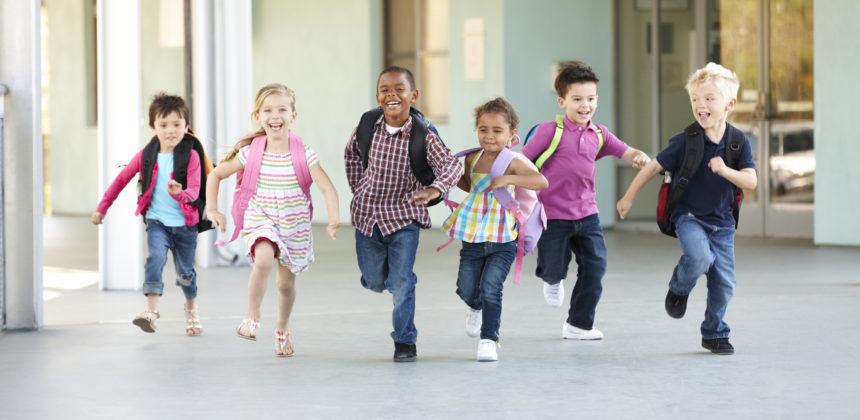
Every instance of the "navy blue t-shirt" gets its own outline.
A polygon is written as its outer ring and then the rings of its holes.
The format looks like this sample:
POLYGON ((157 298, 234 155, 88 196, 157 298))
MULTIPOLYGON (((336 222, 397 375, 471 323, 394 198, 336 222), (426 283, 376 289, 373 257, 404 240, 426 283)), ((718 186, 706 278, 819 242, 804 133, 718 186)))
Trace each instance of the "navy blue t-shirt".
MULTIPOLYGON (((717 145, 704 135, 704 149, 702 161, 688 184, 671 216, 673 224, 680 215, 691 213, 699 219, 710 224, 723 227, 735 226, 735 222, 731 212, 731 205, 734 198, 734 186, 726 179, 713 172, 708 166, 710 159, 719 156, 726 160, 725 152, 729 130, 728 123, 722 139, 717 145)), ((677 174, 681 167, 685 152, 685 133, 680 133, 671 138, 668 146, 657 155, 656 159, 663 168, 673 174, 677 174)), ((744 135, 743 147, 739 157, 737 169, 755 168, 749 139, 744 135)))

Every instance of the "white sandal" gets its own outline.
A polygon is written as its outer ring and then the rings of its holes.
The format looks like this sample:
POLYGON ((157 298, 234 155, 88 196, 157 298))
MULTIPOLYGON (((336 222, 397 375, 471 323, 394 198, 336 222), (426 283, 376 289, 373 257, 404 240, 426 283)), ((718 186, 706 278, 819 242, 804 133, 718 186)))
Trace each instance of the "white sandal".
POLYGON ((133 324, 141 328, 145 332, 150 333, 154 333, 156 328, 156 320, 160 318, 160 314, 156 311, 147 309, 136 316, 133 320, 133 324))
POLYGON ((280 331, 276 330, 275 333, 276 344, 281 353, 276 352, 275 355, 279 357, 289 357, 294 355, 295 350, 294 347, 290 353, 286 353, 287 342, 292 347, 292 342, 289 330, 285 331, 280 331))
POLYGON ((241 338, 256 341, 256 329, 260 326, 260 321, 257 319, 245 318, 242 323, 237 326, 236 331, 237 335, 241 338), (240 332, 243 326, 247 326, 249 335, 244 335, 240 332))
POLYGON ((203 330, 201 321, 198 314, 198 306, 195 305, 194 309, 189 309, 184 306, 185 317, 186 321, 186 334, 189 336, 196 336, 202 334, 203 330), (195 330, 199 330, 200 331, 195 333, 195 330))

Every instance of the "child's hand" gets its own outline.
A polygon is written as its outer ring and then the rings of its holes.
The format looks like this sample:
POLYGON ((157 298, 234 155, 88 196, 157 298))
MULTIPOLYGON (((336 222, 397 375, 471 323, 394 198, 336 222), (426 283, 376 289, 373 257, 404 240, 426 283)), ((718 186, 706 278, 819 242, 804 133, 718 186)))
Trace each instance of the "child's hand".
POLYGON ((206 216, 213 224, 215 228, 221 232, 226 232, 226 219, 224 215, 216 210, 210 209, 206 209, 206 216))
POLYGON ((339 219, 334 219, 336 220, 331 220, 326 227, 326 230, 328 234, 332 240, 335 240, 337 235, 337 230, 341 225, 341 223, 339 219))
POLYGON ((503 188, 507 187, 510 183, 506 175, 501 175, 492 179, 491 184, 488 186, 486 191, 491 191, 498 188, 503 188))
POLYGON ((632 166, 637 169, 640 169, 644 167, 649 163, 651 159, 646 153, 640 151, 636 154, 635 154, 632 160, 632 166))
POLYGON ((619 213, 620 219, 624 219, 632 205, 632 200, 627 199, 626 197, 623 197, 617 202, 616 207, 619 213))
POLYGON ((169 179, 167 183, 168 188, 168 192, 173 195, 175 195, 181 193, 182 189, 182 185, 173 179, 169 179))
POLYGON ((105 215, 97 211, 96 211, 92 213, 91 218, 91 222, 96 225, 101 224, 102 224, 105 215))
POLYGON ((710 159, 708 166, 713 172, 723 177, 722 172, 726 167, 722 157, 717 156, 710 159))
POLYGON ((430 187, 423 190, 417 192, 407 200, 408 203, 416 205, 426 205, 430 201, 441 196, 441 192, 435 188, 430 187))

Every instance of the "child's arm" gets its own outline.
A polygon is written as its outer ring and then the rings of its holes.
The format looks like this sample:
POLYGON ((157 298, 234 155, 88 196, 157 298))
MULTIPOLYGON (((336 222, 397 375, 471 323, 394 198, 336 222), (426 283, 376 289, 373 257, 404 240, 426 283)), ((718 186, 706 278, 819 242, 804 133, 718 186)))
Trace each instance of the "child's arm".
POLYGON ((514 185, 519 187, 537 191, 548 188, 548 182, 544 176, 534 168, 530 166, 520 159, 514 158, 510 163, 504 175, 493 178, 488 190, 505 187, 508 185, 514 185))
POLYGON ((453 187, 457 185, 463 174, 463 169, 462 164, 459 160, 454 158, 450 151, 435 134, 431 132, 427 134, 426 143, 426 153, 428 162, 436 177, 435 181, 428 187, 412 195, 408 200, 409 204, 420 205, 426 205, 429 201, 447 193, 453 187))
POLYGON ((634 168, 640 169, 646 166, 651 160, 649 156, 645 153, 633 147, 629 147, 622 155, 620 158, 632 164, 634 168))
POLYGON ((332 240, 336 239, 337 230, 341 223, 339 216, 339 204, 336 190, 330 179, 319 163, 310 168, 310 174, 313 181, 325 197, 326 204, 326 208, 328 215, 328 223, 326 230, 332 240))
POLYGON ((725 165, 725 163, 721 157, 718 156, 713 158, 709 161, 708 166, 715 173, 726 179, 737 187, 747 190, 754 190, 757 186, 757 177, 755 169, 751 168, 746 168, 739 170, 733 169, 725 165))
POLYGON ((471 170, 470 170, 472 162, 475 158, 479 152, 474 152, 467 155, 464 160, 464 170, 463 174, 458 181, 457 187, 464 191, 468 193, 471 191, 471 170))
POLYGON ((91 222, 94 224, 101 224, 107 211, 119 194, 133 177, 141 170, 141 161, 142 149, 131 158, 129 162, 117 176, 105 192, 102 199, 98 205, 96 210, 91 214, 91 222))
POLYGON ((206 213, 206 217, 214 224, 215 228, 222 232, 226 232, 226 219, 224 215, 217 210, 218 194, 221 180, 228 177, 242 168, 242 164, 239 162, 238 155, 232 159, 226 162, 219 164, 208 176, 206 188, 207 200, 205 207, 206 213))
POLYGON ((644 186, 647 182, 664 169, 659 163, 657 159, 652 159, 639 172, 632 181, 625 194, 617 203, 616 207, 621 218, 624 219, 632 205, 633 201, 638 193, 644 186))
POLYGON ((200 178, 201 167, 200 160, 196 152, 192 152, 190 156, 189 163, 187 168, 186 183, 187 187, 183 191, 181 184, 172 178, 168 180, 168 192, 172 198, 181 203, 189 203, 196 200, 199 195, 200 183, 200 178))

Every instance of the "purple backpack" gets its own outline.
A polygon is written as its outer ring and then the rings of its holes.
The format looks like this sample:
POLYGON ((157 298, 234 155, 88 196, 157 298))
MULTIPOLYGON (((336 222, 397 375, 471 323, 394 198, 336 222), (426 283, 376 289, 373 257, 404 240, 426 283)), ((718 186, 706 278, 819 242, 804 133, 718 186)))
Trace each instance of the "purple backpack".
MULTIPOLYGON (((519 285, 521 276, 523 256, 533 251, 546 225, 546 216, 536 191, 519 187, 515 187, 514 197, 505 187, 494 189, 493 194, 498 202, 515 216, 518 225, 517 244, 517 253, 514 274, 514 283, 519 285)), ((519 153, 514 152, 506 148, 501 151, 493 162, 490 172, 492 178, 503 175, 513 159, 518 158, 536 170, 533 163, 519 153)), ((454 156, 458 158, 482 149, 479 148, 471 148, 458 153, 454 156)), ((446 199, 446 204, 453 209, 460 204, 446 199)), ((439 250, 452 242, 454 238, 436 249, 439 250)))

